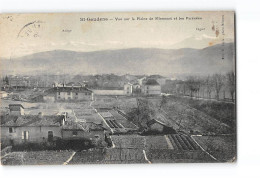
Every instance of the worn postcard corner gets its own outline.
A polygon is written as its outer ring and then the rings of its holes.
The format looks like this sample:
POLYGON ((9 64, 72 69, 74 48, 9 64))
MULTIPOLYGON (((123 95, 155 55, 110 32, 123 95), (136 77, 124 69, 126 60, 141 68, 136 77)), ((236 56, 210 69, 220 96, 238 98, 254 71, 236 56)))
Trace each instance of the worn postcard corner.
POLYGON ((95 164, 120 164, 141 163, 145 164, 164 163, 216 163, 237 162, 236 98, 235 33, 235 11, 194 11, 190 12, 140 12, 54 13, 24 14, 0 14, 0 101, 1 165, 52 165, 95 164))

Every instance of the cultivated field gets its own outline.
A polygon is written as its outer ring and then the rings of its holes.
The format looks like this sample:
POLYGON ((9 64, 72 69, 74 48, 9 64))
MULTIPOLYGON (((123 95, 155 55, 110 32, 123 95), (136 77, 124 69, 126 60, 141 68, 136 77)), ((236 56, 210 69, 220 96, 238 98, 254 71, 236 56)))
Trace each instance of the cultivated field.
POLYGON ((15 152, 9 153, 4 156, 2 156, 1 161, 2 164, 5 165, 47 165, 45 164, 52 165, 60 165, 67 161, 69 159, 73 152, 71 151, 32 151, 28 152, 15 152))
MULTIPOLYGON (((231 123, 232 115, 225 115, 218 111, 223 109, 217 104, 211 102, 201 101, 195 101, 189 102, 190 99, 181 100, 181 98, 169 97, 164 100, 160 97, 137 98, 133 97, 119 97, 97 96, 95 101, 91 102, 81 102, 75 103, 71 102, 65 103, 34 103, 6 100, 1 100, 1 114, 7 113, 9 104, 17 103, 22 104, 25 108, 25 113, 36 115, 41 112, 45 115, 56 115, 63 112, 68 112, 69 115, 68 120, 75 120, 79 122, 88 122, 103 123, 111 132, 112 145, 110 148, 94 149, 82 151, 77 151, 68 164, 105 163, 127 163, 188 162, 210 162, 231 161, 235 158, 236 145, 234 135, 225 135, 232 134, 234 130, 234 123, 231 123), (166 135, 158 134, 143 136, 139 135, 140 129, 145 128, 148 121, 153 118, 157 119, 176 130, 179 134, 170 134, 166 135)), ((7 165, 19 165, 23 164, 27 165, 36 164, 62 164, 68 160, 72 155, 74 151, 33 151, 29 152, 13 152, 9 153, 2 158, 2 164, 7 165)), ((229 106, 224 113, 232 112, 233 108, 229 106)))
POLYGON ((235 135, 222 135, 218 136, 195 136, 191 137, 194 138, 197 143, 202 147, 209 153, 217 159, 218 161, 223 162, 231 162, 236 160, 236 139, 235 135))

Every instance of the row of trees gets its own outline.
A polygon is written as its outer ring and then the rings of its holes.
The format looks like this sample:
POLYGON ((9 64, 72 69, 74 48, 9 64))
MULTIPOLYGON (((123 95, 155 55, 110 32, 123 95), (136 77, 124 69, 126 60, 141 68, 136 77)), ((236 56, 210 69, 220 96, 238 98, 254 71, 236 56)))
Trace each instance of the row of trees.
POLYGON ((210 75, 206 77, 192 76, 187 77, 187 79, 180 84, 179 85, 177 89, 177 93, 182 93, 185 95, 187 94, 193 97, 197 95, 198 97, 202 92, 202 97, 205 97, 205 93, 208 98, 212 98, 212 94, 214 91, 215 97, 213 98, 219 99, 220 99, 220 91, 223 90, 225 96, 225 92, 229 92, 232 101, 234 101, 235 90, 236 82, 235 74, 234 72, 230 72, 223 75, 224 74, 218 74, 210 75))

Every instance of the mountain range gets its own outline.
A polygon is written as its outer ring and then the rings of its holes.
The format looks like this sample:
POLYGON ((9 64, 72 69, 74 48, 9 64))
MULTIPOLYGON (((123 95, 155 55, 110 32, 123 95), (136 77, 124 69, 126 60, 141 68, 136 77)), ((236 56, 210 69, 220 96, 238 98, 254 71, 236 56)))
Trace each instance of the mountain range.
POLYGON ((108 50, 89 52, 82 52, 63 50, 46 51, 11 59, 1 59, 1 71, 4 75, 9 74, 31 75, 40 74, 69 74, 73 75, 82 74, 86 75, 91 74, 108 74, 112 73, 117 74, 131 74, 140 75, 145 74, 149 75, 154 74, 158 74, 166 76, 178 76, 190 74, 206 75, 216 73, 225 73, 235 69, 234 61, 235 51, 234 43, 225 43, 211 46, 201 49, 184 48, 178 49, 137 48, 112 50, 108 50))

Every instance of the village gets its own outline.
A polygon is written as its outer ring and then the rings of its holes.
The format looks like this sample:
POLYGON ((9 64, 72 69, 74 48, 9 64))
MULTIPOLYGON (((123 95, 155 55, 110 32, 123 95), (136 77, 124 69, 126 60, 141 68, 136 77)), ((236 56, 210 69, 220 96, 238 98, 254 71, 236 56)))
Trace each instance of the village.
POLYGON ((2 164, 31 164, 40 158, 45 158, 43 163, 59 162, 56 164, 107 163, 145 163, 168 162, 217 162, 231 160, 233 148, 228 149, 229 143, 233 141, 234 133, 232 122, 218 120, 193 107, 178 104, 174 101, 182 99, 186 100, 195 98, 202 98, 218 104, 223 102, 231 106, 234 99, 227 85, 222 87, 215 95, 212 88, 211 93, 204 91, 210 87, 202 88, 197 79, 189 79, 185 81, 175 80, 158 75, 143 76, 125 75, 121 77, 112 74, 88 77, 89 81, 85 80, 80 81, 80 77, 68 82, 64 81, 42 82, 29 77, 7 76, 2 79, 1 104, 1 132, 2 164), (225 139, 216 140, 218 147, 213 150, 207 140, 215 140, 212 136, 220 137, 225 134, 225 139), (62 151, 60 159, 53 161, 50 156, 53 151, 57 157, 57 151, 62 151), (228 156, 217 158, 224 150, 231 150, 228 156), (32 154, 36 159, 29 158, 32 154), (217 98, 210 98, 217 94, 217 98), (206 140, 201 136, 206 135, 206 140), (174 105, 178 105, 178 110, 174 105), (223 145, 221 149, 221 141, 223 145))

